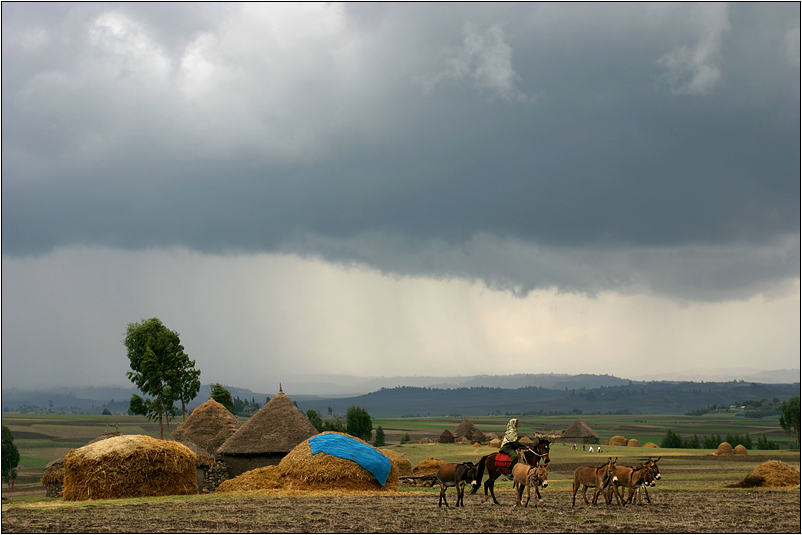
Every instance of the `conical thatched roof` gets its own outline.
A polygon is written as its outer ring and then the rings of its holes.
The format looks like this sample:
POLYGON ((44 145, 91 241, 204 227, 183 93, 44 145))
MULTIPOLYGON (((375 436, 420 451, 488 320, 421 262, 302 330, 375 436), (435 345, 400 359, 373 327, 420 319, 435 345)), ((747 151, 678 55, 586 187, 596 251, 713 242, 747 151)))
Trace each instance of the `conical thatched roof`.
POLYGON ((457 438, 464 437, 470 440, 475 433, 479 432, 478 428, 471 422, 467 419, 464 419, 455 430, 452 435, 457 438))
POLYGON ((234 415, 220 403, 211 399, 196 408, 166 439, 181 443, 191 448, 198 455, 213 456, 215 451, 229 438, 234 434, 241 424, 235 415, 234 415), (194 449, 199 447, 201 452, 194 449))
POLYGON ((561 438, 592 438, 599 439, 599 435, 594 432, 588 425, 581 421, 576 420, 567 430, 563 432, 561 438))
POLYGON ((439 440, 440 443, 455 443, 455 440, 453 434, 447 429, 445 429, 441 434, 439 440))
POLYGON ((291 399, 280 390, 266 405, 240 426, 238 430, 223 443, 217 450, 217 454, 240 455, 249 455, 287 453, 291 451, 302 442, 319 433, 305 416, 293 403, 291 399))

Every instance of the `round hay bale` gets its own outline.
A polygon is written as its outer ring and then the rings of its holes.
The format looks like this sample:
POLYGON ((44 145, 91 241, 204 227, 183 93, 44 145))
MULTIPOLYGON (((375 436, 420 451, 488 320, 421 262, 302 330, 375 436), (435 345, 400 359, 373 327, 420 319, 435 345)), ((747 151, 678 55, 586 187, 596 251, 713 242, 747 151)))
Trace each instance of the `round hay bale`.
POLYGON ((658 448, 660 447, 656 444, 652 442, 648 442, 644 444, 643 443, 643 447, 654 448, 658 448))
POLYGON ((609 445, 609 440, 601 440, 600 443, 602 445, 609 445))
POLYGON ((439 439, 439 443, 455 443, 455 438, 453 434, 447 429, 445 429, 441 434, 439 439))
POLYGON ((379 451, 390 459, 391 463, 395 466, 398 471, 399 476, 408 475, 412 475, 412 465, 408 458, 396 451, 388 449, 379 449, 379 451))
POLYGON ((283 488, 283 480, 276 465, 267 466, 248 471, 235 478, 224 481, 217 488, 217 492, 244 492, 257 490, 278 489, 283 488))
POLYGON ((429 458, 423 460, 416 464, 413 470, 413 475, 428 474, 426 473, 436 472, 439 468, 447 463, 442 460, 434 458, 429 458))
POLYGON ((489 446, 496 448, 500 448, 501 444, 502 441, 499 439, 494 439, 489 442, 489 446))
POLYGON ((626 445, 629 447, 641 447, 640 442, 636 439, 633 438, 628 440, 626 445))
MULTIPOLYGON (((332 456, 324 452, 319 452, 312 456, 308 438, 300 443, 282 459, 278 465, 280 475, 286 479, 284 489, 319 490, 344 490, 367 491, 397 490, 399 483, 399 475, 398 468, 391 462, 391 471, 383 487, 372 473, 353 461, 332 456)), ((344 433, 326 432, 347 436, 368 446, 373 447, 366 442, 344 433)))
POLYGON ((609 443, 610 446, 627 446, 628 442, 628 440, 623 436, 618 435, 610 438, 609 443))
POLYGON ((739 444, 738 443, 733 450, 733 454, 738 455, 748 455, 747 449, 743 445, 739 444))
POLYGON ((106 439, 71 451, 64 457, 64 500, 72 501, 131 497, 198 494, 195 465, 195 455, 186 447, 176 442, 155 439, 144 435, 124 435, 106 439))
POLYGON ((733 453, 733 449, 731 445, 727 442, 722 442, 717 449, 713 454, 716 455, 729 455, 733 453))
POLYGON ((765 480, 761 486, 770 487, 791 487, 800 485, 800 471, 793 467, 783 462, 775 460, 771 460, 757 466, 753 471, 751 475, 754 477, 761 477, 765 480))
POLYGON ((434 442, 431 439, 424 437, 420 439, 420 444, 430 444, 434 442))

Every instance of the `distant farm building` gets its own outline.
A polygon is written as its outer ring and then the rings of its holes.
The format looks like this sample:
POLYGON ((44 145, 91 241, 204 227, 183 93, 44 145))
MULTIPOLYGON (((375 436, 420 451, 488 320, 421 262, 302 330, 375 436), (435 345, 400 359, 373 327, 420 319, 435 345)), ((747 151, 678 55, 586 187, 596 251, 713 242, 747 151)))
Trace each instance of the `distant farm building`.
POLYGON ((563 432, 560 438, 556 439, 557 442, 588 444, 600 444, 600 437, 588 425, 581 421, 577 420, 567 429, 563 432))

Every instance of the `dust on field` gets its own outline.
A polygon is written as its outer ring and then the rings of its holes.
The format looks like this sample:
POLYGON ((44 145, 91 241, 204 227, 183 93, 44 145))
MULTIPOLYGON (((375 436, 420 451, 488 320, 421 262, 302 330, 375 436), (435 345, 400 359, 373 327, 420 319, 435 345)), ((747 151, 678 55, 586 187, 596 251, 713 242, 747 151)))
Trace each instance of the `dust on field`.
MULTIPOLYGON (((6 533, 71 533, 146 532, 177 533, 194 532, 331 533, 420 533, 443 532, 474 533, 514 532, 565 533, 573 532, 644 533, 800 533, 800 490, 783 491, 759 489, 675 490, 657 488, 650 492, 652 503, 641 506, 571 505, 571 490, 544 491, 544 502, 537 507, 514 508, 514 494, 510 489, 497 492, 501 506, 481 502, 483 494, 466 495, 464 508, 437 508, 437 492, 418 492, 355 494, 299 493, 295 494, 257 493, 204 496, 178 503, 161 501, 114 504, 99 501, 79 507, 57 507, 3 506, 2 531, 6 533)), ((446 493, 452 506, 457 495, 446 493)))

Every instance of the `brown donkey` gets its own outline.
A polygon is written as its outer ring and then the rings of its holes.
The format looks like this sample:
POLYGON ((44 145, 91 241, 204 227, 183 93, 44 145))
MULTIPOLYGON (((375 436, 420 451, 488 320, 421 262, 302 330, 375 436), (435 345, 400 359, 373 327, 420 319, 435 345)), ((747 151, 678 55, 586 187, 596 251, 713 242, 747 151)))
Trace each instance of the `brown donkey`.
MULTIPOLYGON (((595 487, 598 489, 604 489, 611 485, 616 479, 615 470, 617 458, 614 461, 611 456, 606 463, 598 467, 586 466, 581 466, 576 469, 574 473, 572 507, 575 503, 576 494, 580 486, 583 486, 582 495, 586 504, 590 504, 585 493, 589 487, 595 487)), ((593 504, 596 505, 597 501, 597 494, 594 494, 593 504)))
MULTIPOLYGON (((618 504, 623 505, 631 503, 633 494, 638 493, 638 501, 642 503, 640 496, 640 490, 646 485, 650 485, 654 480, 654 473, 651 466, 640 464, 633 468, 633 467, 622 465, 617 465, 615 469, 616 479, 605 494, 606 504, 611 504, 614 494, 618 504), (624 490, 619 494, 619 488, 627 489, 626 499, 624 499, 624 490)), ((594 493, 594 504, 601 490, 597 488, 594 493)))
POLYGON ((532 488, 536 489, 536 500, 535 507, 539 502, 539 494, 537 494, 537 490, 540 485, 545 489, 548 485, 548 478, 547 467, 544 465, 539 465, 531 466, 522 462, 518 462, 513 468, 512 472, 514 479, 514 484, 517 488, 517 500, 516 504, 520 507, 524 490, 526 488, 527 495, 526 502, 522 505, 526 508, 530 500, 532 488))

